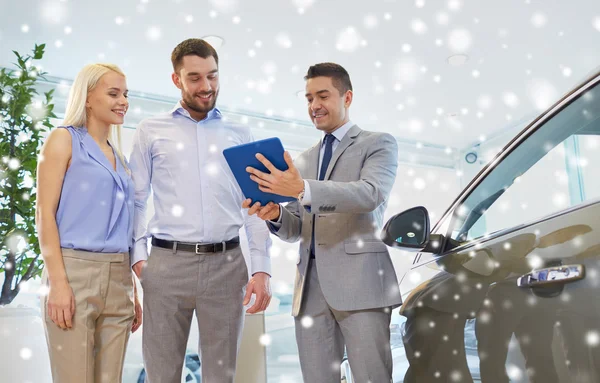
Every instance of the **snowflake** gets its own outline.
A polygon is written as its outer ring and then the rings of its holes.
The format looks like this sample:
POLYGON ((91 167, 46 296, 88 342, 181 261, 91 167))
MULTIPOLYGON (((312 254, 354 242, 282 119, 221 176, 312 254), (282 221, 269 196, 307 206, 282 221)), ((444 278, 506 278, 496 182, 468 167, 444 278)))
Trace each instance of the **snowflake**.
POLYGON ((523 377, 523 372, 519 367, 512 364, 508 364, 506 367, 508 377, 512 380, 516 380, 518 381, 522 379, 523 377))
POLYGON ((286 258, 291 261, 293 261, 297 259, 298 255, 298 251, 295 249, 288 249, 286 252, 286 258))
POLYGON ((175 217, 181 217, 183 214, 184 210, 182 206, 178 205, 173 205, 172 209, 171 210, 171 214, 175 217))
POLYGON ((558 97, 558 92, 554 86, 547 80, 543 79, 534 79, 528 83, 528 95, 538 110, 544 110, 550 106, 558 97))
POLYGON ((312 327, 314 323, 314 319, 312 317, 308 316, 303 316, 301 320, 301 326, 307 329, 312 327))
POLYGON ((32 355, 33 354, 31 349, 27 348, 22 348, 20 351, 20 355, 23 360, 27 360, 31 359, 32 355))
POLYGON ((413 185, 416 190, 423 190, 426 188, 426 184, 424 180, 421 178, 415 178, 413 185))
POLYGON ((480 109, 485 109, 483 110, 490 109, 493 103, 491 96, 490 96, 486 94, 482 94, 477 100, 477 104, 480 109))
POLYGON ((372 14, 369 14, 365 16, 363 22, 364 26, 368 29, 372 29, 378 26, 378 20, 376 16, 372 14))
POLYGON ((517 107, 519 103, 519 99, 517 95, 515 93, 511 92, 505 92, 503 95, 503 102, 509 107, 513 108, 517 107))
POLYGON ((457 370, 453 371, 452 371, 450 375, 451 380, 455 382, 458 382, 462 380, 462 373, 459 371, 455 371, 457 370))
POLYGON ((277 35, 275 40, 278 46, 287 49, 291 48, 292 44, 292 42, 290 38, 286 33, 282 32, 277 35))
POLYGON ((63 23, 68 14, 68 10, 67 5, 61 2, 46 1, 41 8, 41 15, 43 20, 48 23, 57 25, 63 23))
POLYGON ((440 12, 436 14, 436 20, 438 24, 444 26, 448 24, 449 20, 449 16, 444 12, 440 12))
POLYGON ((472 37, 471 33, 467 30, 463 28, 459 28, 451 31, 448 36, 447 41, 448 39, 448 45, 451 50, 457 53, 463 53, 469 49, 472 43, 472 37))
POLYGON ((426 33, 428 29, 427 25, 420 19, 414 19, 411 23, 411 29, 412 29, 414 33, 421 35, 426 33))
POLYGON ((17 170, 20 166, 20 162, 19 160, 15 158, 12 158, 8 160, 8 165, 9 169, 13 170, 17 170))
POLYGON ((463 4, 462 5, 462 0, 448 0, 447 7, 452 11, 457 11, 461 9, 463 4))
POLYGON ((259 338, 259 340, 260 344, 264 346, 268 346, 270 345, 272 341, 272 337, 268 334, 262 334, 259 338))
POLYGON ((149 40, 154 41, 158 41, 156 40, 160 39, 162 33, 160 28, 155 26, 152 26, 148 28, 146 32, 146 36, 149 40))
POLYGON ((491 321, 492 317, 490 313, 486 311, 484 311, 479 314, 478 321, 479 322, 483 324, 487 324, 491 321))
POLYGON ((420 73, 420 66, 414 58, 406 57, 401 60, 396 64, 395 69, 395 74, 398 80, 402 83, 413 83, 417 80, 420 73))
MULTIPOLYGON (((420 273, 415 271, 409 274, 409 279, 411 283, 416 284, 420 283, 422 279, 422 277, 420 273)), ((436 299, 436 295, 434 293, 434 300, 436 299)))
POLYGON ((350 26, 346 28, 338 34, 336 46, 337 49, 343 52, 350 53, 356 51, 360 45, 361 36, 355 28, 350 26))
POLYGON ((45 285, 42 285, 38 290, 38 295, 44 297, 42 296, 47 296, 49 292, 49 287, 45 285))
POLYGON ((545 26, 547 23, 547 18, 544 13, 539 12, 537 12, 532 15, 531 20, 532 25, 537 28, 541 28, 545 26))
POLYGON ((598 17, 595 17, 592 23, 593 27, 598 31, 600 32, 600 16, 596 16, 598 17))
POLYGON ((238 4, 237 0, 209 0, 212 6, 220 12, 225 13, 229 13, 235 11, 237 8, 238 4))
POLYGON ((313 5, 315 0, 292 0, 292 1, 296 7, 302 9, 306 9, 313 5))
POLYGON ((16 254, 20 253, 27 247, 27 243, 26 238, 20 234, 14 232, 6 237, 4 242, 9 251, 16 254))
POLYGON ((565 193, 555 193, 552 198, 553 203, 556 207, 561 208, 565 208, 568 204, 568 199, 565 193))

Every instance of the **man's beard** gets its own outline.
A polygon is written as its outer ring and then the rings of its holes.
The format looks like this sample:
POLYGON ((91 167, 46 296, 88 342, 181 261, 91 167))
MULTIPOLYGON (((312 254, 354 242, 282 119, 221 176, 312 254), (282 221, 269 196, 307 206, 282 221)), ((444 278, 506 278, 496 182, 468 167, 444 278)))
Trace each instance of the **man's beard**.
POLYGON ((208 94, 212 95, 211 101, 209 105, 205 106, 199 103, 196 98, 188 93, 183 92, 183 100, 187 106, 187 107, 196 112, 201 113, 207 113, 214 108, 218 96, 218 92, 213 92, 207 93, 201 93, 195 94, 199 96, 204 96, 208 94))

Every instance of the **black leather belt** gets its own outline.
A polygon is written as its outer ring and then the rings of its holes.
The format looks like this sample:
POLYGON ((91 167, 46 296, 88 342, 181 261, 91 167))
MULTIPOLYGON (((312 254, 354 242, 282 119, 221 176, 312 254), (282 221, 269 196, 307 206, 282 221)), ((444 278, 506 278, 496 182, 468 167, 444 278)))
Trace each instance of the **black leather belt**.
POLYGON ((239 237, 236 237, 230 240, 219 243, 204 244, 200 243, 190 243, 165 240, 153 237, 151 245, 175 251, 183 251, 192 252, 197 254, 204 253, 215 253, 237 248, 239 245, 239 237))

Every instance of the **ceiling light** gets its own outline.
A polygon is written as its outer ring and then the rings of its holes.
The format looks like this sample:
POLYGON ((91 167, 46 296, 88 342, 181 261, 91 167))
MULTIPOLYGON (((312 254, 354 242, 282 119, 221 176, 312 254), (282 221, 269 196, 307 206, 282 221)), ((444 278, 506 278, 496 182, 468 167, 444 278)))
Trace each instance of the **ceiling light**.
POLYGON ((216 35, 208 35, 201 38, 202 39, 210 44, 213 48, 218 49, 223 46, 225 42, 224 38, 216 35))
POLYGON ((467 55, 463 54, 457 54, 449 57, 448 57, 447 61, 450 65, 455 66, 461 66, 465 64, 468 60, 469 58, 467 55))

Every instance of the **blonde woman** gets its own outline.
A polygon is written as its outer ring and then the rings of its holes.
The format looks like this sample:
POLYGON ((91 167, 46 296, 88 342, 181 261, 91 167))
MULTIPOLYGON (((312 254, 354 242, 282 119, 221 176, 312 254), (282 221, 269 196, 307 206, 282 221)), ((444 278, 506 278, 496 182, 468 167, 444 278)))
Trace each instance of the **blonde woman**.
POLYGON ((134 288, 129 257, 132 235, 134 189, 127 165, 119 148, 119 132, 128 108, 126 78, 118 67, 108 64, 91 64, 83 68, 74 81, 69 97, 63 125, 51 131, 42 149, 37 174, 37 197, 36 220, 45 267, 42 278, 49 290, 42 300, 42 309, 54 383, 121 382, 123 362, 130 331, 136 331, 141 324, 141 309, 134 288))

